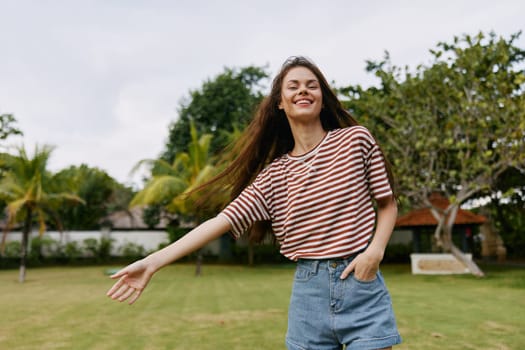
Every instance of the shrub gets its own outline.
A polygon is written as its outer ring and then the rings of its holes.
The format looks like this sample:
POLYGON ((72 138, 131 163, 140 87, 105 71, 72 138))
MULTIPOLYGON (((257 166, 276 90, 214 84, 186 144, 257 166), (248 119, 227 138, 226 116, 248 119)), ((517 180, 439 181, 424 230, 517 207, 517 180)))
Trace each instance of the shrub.
POLYGON ((114 239, 102 237, 100 240, 99 250, 98 253, 98 257, 103 261, 108 261, 111 256, 111 250, 114 239))
POLYGON ((86 252, 89 257, 96 257, 98 254, 98 240, 94 238, 88 238, 83 240, 83 244, 85 252, 86 252))
POLYGON ((34 262, 41 262, 45 257, 62 255, 62 248, 59 242, 49 237, 44 235, 45 236, 39 236, 31 239, 29 255, 29 259, 34 262))
POLYGON ((129 258, 141 258, 145 256, 146 252, 144 247, 138 244, 136 244, 132 242, 127 242, 122 246, 120 247, 120 251, 124 257, 129 258))
POLYGON ((6 243, 4 253, 4 257, 9 258, 16 258, 20 257, 21 253, 21 243, 18 241, 10 241, 6 243))
POLYGON ((166 230, 167 230, 170 242, 174 242, 181 238, 182 237, 191 230, 191 228, 187 228, 179 227, 168 226, 166 230))
POLYGON ((81 247, 79 246, 78 242, 72 241, 74 242, 69 242, 64 245, 63 250, 63 254, 66 259, 70 261, 73 261, 83 256, 83 251, 81 247))
POLYGON ((114 240, 110 238, 104 238, 104 237, 99 240, 92 238, 88 238, 83 241, 85 251, 87 252, 90 257, 94 257, 97 261, 102 262, 108 261, 111 256, 111 251, 112 245, 114 240))

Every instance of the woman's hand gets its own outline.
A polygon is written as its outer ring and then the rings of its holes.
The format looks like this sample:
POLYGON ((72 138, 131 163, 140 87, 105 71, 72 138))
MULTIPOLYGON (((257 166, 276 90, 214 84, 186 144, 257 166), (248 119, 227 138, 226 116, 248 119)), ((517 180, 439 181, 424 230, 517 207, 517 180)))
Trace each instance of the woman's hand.
POLYGON ((110 277, 114 279, 120 278, 106 294, 113 299, 122 302, 129 299, 129 304, 133 304, 140 296, 142 292, 149 282, 155 272, 163 267, 196 250, 220 236, 231 229, 231 225, 227 219, 221 216, 218 216, 203 223, 192 230, 180 239, 143 259, 129 265, 110 277))
POLYGON ((355 278, 361 281, 370 281, 376 278, 376 274, 379 268, 379 265, 383 257, 383 252, 379 250, 375 250, 370 247, 362 253, 357 255, 345 269, 339 278, 344 279, 351 273, 354 272, 355 278))
POLYGON ((383 258, 386 247, 393 230, 397 216, 397 204, 394 197, 391 195, 377 200, 377 217, 376 230, 372 240, 363 253, 357 255, 345 269, 341 275, 340 279, 345 279, 349 274, 353 272, 356 279, 363 281, 370 281, 374 279, 379 268, 379 265, 383 258))
POLYGON ((128 303, 131 305, 138 299, 147 285, 153 275, 154 271, 142 260, 138 260, 119 271, 110 277, 113 279, 119 279, 107 293, 107 296, 112 298, 113 300, 117 300, 121 302, 125 301, 129 299, 128 303))

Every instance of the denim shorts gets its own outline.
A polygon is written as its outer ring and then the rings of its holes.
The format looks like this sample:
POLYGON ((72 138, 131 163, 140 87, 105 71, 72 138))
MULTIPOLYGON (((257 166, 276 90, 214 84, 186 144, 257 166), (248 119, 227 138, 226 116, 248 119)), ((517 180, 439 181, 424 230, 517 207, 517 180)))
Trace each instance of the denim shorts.
POLYGON ((353 258, 346 259, 320 260, 311 260, 303 259, 298 261, 295 274, 289 310, 286 344, 289 350, 339 350, 346 346, 345 350, 364 349, 380 349, 401 343, 401 338, 398 332, 389 294, 385 285, 382 275, 379 271, 373 281, 359 281, 351 274, 344 280, 340 280, 340 275, 353 258))

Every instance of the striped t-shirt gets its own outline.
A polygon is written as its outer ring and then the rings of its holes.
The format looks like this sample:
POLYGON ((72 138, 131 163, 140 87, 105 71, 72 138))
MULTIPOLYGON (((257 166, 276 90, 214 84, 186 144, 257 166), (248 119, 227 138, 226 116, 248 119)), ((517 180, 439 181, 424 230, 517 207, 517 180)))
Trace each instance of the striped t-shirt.
POLYGON ((263 170, 249 186, 219 214, 224 216, 231 223, 233 236, 238 237, 243 233, 256 221, 270 220, 282 254, 293 261, 302 258, 318 259, 342 257, 350 255, 365 248, 373 233, 375 221, 375 213, 372 200, 392 195, 383 156, 377 144, 367 129, 361 126, 345 128, 329 131, 322 141, 311 151, 299 157, 284 155, 276 159, 263 170))

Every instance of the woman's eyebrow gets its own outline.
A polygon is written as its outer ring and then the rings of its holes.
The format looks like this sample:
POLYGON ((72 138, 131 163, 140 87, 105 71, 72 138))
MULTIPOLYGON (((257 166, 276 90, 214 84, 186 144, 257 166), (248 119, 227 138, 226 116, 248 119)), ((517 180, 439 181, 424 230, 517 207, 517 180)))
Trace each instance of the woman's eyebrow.
MULTIPOLYGON (((307 84, 314 83, 318 83, 318 80, 316 79, 311 79, 306 81, 307 84)), ((288 80, 287 83, 296 83, 296 84, 300 82, 299 80, 295 79, 290 79, 292 80, 288 80)))

